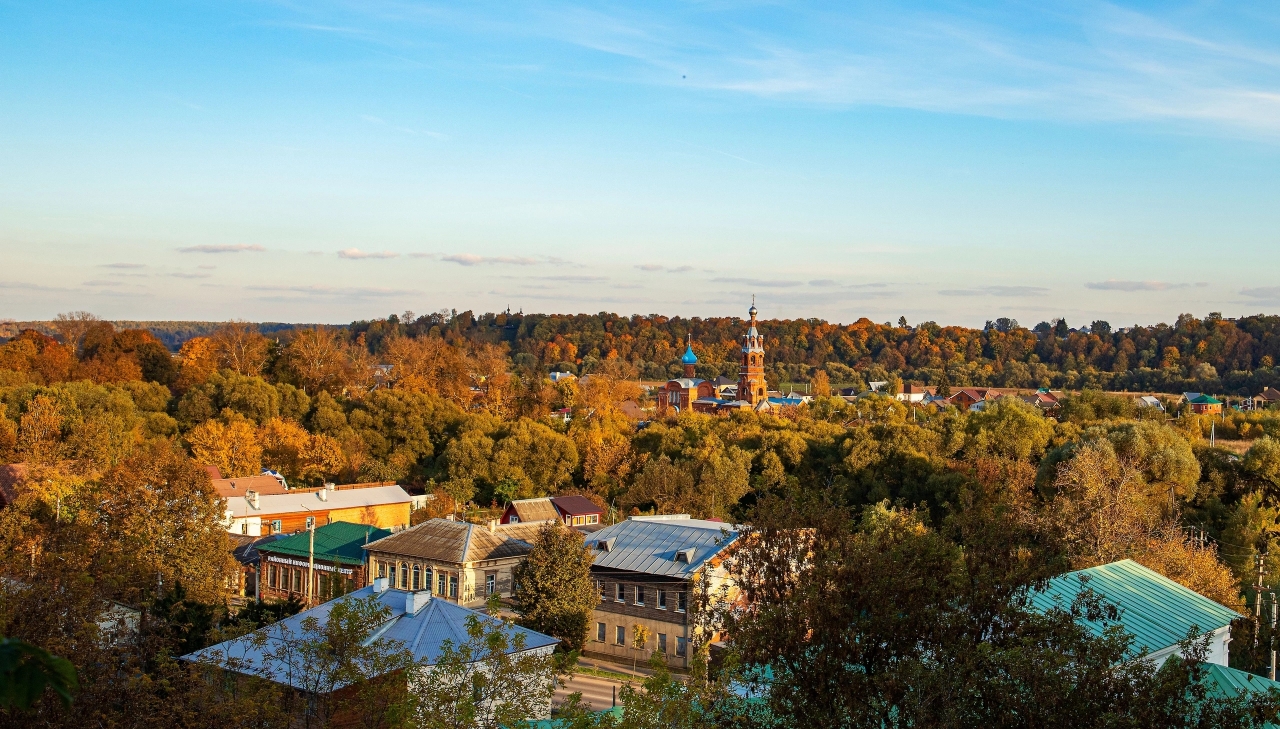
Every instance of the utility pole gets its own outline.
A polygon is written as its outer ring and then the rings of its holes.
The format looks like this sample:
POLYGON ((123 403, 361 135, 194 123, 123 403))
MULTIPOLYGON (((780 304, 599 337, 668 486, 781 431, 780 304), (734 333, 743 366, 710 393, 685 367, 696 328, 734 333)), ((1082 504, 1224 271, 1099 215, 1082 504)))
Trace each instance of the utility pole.
POLYGON ((1263 585, 1263 577, 1265 573, 1265 562, 1266 552, 1255 557, 1257 563, 1258 573, 1257 583, 1255 585, 1255 597, 1254 636, 1253 645, 1255 649, 1258 644, 1258 633, 1260 625, 1261 610, 1263 597, 1262 593, 1263 585))
POLYGON ((304 504, 302 504, 303 508, 313 515, 309 519, 310 523, 308 528, 309 534, 309 550, 307 586, 306 592, 309 608, 314 599, 314 544, 315 522, 314 512, 304 504))
POLYGON ((1274 592, 1270 593, 1271 603, 1271 633, 1269 637, 1270 649, 1270 663, 1269 678, 1273 681, 1275 680, 1276 672, 1277 653, 1275 635, 1277 624, 1277 604, 1274 592))

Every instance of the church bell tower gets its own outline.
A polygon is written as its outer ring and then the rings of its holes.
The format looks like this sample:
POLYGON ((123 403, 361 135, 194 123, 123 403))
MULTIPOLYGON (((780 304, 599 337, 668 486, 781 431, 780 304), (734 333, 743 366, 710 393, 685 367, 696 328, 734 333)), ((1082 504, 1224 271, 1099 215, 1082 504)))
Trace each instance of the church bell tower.
POLYGON ((764 339, 757 329, 757 311, 754 300, 749 312, 750 317, 749 328, 742 338, 741 356, 737 394, 737 400, 746 402, 754 407, 767 398, 767 386, 764 373, 764 339))

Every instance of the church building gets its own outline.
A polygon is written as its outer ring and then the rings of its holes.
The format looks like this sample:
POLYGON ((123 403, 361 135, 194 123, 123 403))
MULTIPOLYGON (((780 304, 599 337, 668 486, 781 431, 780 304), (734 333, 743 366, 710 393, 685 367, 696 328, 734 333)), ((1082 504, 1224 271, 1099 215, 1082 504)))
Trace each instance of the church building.
POLYGON ((693 407, 700 400, 715 399, 716 391, 714 384, 696 377, 695 371, 698 360, 692 349, 692 335, 690 335, 685 352, 681 359, 684 377, 670 380, 657 395, 657 404, 659 412, 671 413, 702 409, 693 407))
POLYGON ((718 387, 716 383, 700 379, 695 376, 696 356, 692 350, 691 335, 685 352, 681 359, 685 377, 669 380, 657 396, 658 412, 668 414, 692 409, 697 412, 721 412, 738 408, 766 410, 775 405, 799 404, 791 398, 770 397, 764 371, 764 338, 757 329, 757 310, 754 303, 749 310, 749 328, 742 338, 737 386, 718 387))

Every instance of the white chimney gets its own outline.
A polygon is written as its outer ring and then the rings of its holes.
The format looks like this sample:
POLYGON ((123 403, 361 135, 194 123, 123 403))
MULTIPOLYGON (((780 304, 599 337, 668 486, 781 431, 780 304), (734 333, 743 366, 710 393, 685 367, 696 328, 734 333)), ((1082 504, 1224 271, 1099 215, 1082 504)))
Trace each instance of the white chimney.
POLYGON ((336 483, 331 482, 324 483, 324 488, 331 491, 336 489, 336 483))
POLYGON ((322 489, 316 493, 318 497, 321 501, 327 501, 328 495, 328 489, 322 489))
POLYGON ((498 524, 498 520, 488 520, 488 528, 491 533, 495 532, 498 524))
POLYGON ((405 604, 405 612, 409 615, 414 615, 420 610, 427 605, 431 598, 430 591, 419 591, 415 592, 411 591, 406 593, 405 604))
POLYGON ((245 498, 249 505, 252 509, 259 510, 260 508, 260 500, 259 493, 254 490, 247 490, 245 498))
POLYGON ((377 578, 372 582, 373 592, 377 594, 384 592, 389 588, 389 578, 377 578))

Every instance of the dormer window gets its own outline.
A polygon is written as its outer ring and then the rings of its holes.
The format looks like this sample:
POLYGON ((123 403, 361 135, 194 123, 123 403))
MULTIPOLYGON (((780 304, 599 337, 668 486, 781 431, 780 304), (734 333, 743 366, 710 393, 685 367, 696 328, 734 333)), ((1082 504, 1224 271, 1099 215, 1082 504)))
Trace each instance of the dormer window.
POLYGON ((694 557, 695 549, 691 547, 677 551, 675 555, 675 562, 691 563, 694 557))

